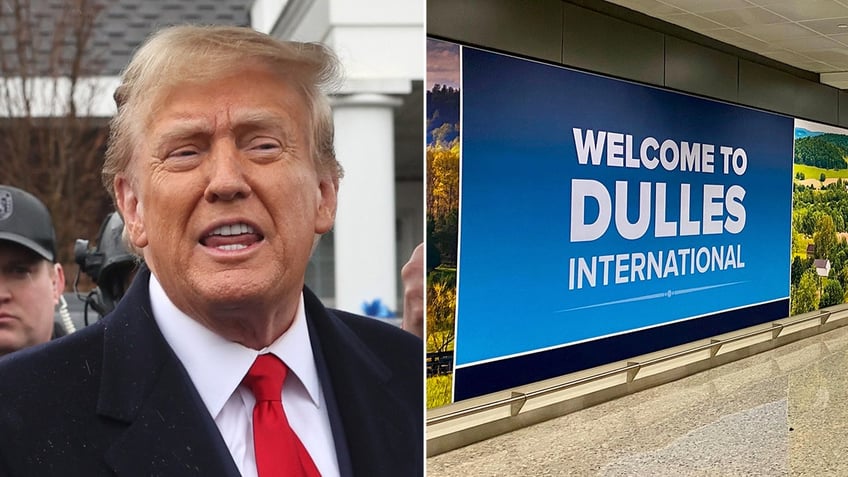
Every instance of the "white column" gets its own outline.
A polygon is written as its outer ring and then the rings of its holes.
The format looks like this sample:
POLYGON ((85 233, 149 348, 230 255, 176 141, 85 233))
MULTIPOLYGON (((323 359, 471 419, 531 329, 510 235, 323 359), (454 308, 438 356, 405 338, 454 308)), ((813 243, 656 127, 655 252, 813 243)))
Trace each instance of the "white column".
POLYGON ((333 103, 336 154, 346 173, 340 184, 339 203, 334 230, 336 308, 362 314, 362 304, 379 298, 390 310, 397 312, 397 273, 395 224, 396 216, 394 194, 395 185, 394 168, 394 108, 402 104, 400 99, 378 94, 356 94, 334 98, 333 103))

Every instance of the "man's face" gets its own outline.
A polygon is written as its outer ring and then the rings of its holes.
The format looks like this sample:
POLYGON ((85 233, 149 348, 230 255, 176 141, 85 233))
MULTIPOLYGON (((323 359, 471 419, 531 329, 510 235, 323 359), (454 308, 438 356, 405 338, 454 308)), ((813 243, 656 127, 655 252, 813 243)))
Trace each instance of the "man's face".
MULTIPOLYGON (((311 154, 310 112, 300 90, 263 67, 241 68, 237 74, 203 83, 182 84, 171 88, 157 99, 127 174, 115 179, 116 196, 132 243, 143 250, 144 258, 172 301, 185 313, 204 322, 217 313, 238 316, 241 311, 267 308, 269 304, 294 300, 299 296, 315 233, 327 233, 334 221, 337 183, 332 176, 317 173, 311 154)), ((240 319, 251 319, 243 313, 240 319)))
POLYGON ((49 341, 52 335, 54 323, 54 310, 64 286, 64 278, 60 266, 52 264, 27 248, 10 242, 0 241, 0 356, 30 346, 49 341))

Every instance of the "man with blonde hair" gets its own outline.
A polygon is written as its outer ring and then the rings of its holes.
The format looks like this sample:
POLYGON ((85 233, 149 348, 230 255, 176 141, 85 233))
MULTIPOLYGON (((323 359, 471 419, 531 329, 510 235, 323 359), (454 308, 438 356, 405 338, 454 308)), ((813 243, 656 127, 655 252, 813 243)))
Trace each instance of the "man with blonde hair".
POLYGON ((159 31, 139 49, 125 71, 115 97, 119 109, 113 121, 102 177, 124 220, 124 237, 146 263, 113 313, 96 324, 34 352, 21 352, 0 363, 0 476, 101 475, 415 476, 423 474, 423 350, 420 339, 387 324, 324 307, 304 285, 305 271, 315 240, 333 227, 341 168, 334 157, 332 116, 325 89, 338 78, 335 56, 322 45, 284 42, 245 28, 180 26, 159 31))

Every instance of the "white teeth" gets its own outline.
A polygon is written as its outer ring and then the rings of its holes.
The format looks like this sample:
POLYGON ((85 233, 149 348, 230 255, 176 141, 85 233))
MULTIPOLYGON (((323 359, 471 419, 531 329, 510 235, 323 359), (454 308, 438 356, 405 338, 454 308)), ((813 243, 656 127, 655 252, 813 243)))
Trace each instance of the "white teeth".
POLYGON ((247 248, 247 246, 242 244, 233 244, 229 245, 222 245, 215 248, 228 251, 239 250, 246 248, 247 248))
POLYGON ((243 223, 237 223, 239 224, 224 225, 217 228, 212 231, 209 235, 216 235, 227 236, 243 234, 250 233, 254 233, 254 229, 248 225, 243 223))

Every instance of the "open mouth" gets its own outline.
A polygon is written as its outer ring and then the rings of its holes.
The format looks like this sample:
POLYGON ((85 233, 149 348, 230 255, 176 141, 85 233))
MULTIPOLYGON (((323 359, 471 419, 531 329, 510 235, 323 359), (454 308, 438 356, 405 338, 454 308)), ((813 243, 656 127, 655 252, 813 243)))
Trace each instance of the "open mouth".
POLYGON ((256 231, 253 227, 245 223, 237 223, 219 226, 201 238, 200 243, 205 246, 214 248, 225 251, 235 251, 245 249, 256 243, 264 240, 264 236, 256 231))

